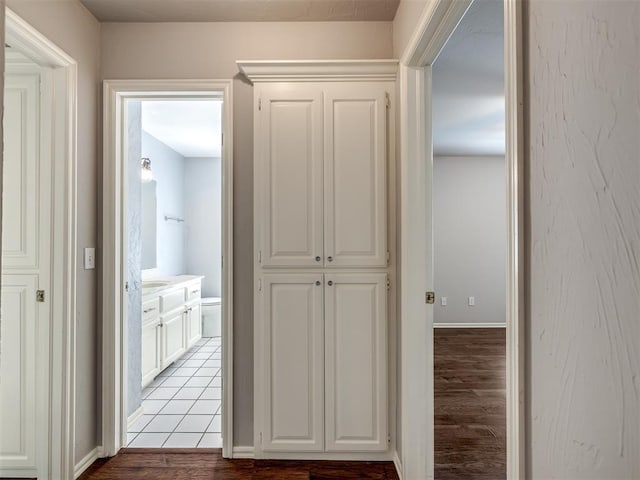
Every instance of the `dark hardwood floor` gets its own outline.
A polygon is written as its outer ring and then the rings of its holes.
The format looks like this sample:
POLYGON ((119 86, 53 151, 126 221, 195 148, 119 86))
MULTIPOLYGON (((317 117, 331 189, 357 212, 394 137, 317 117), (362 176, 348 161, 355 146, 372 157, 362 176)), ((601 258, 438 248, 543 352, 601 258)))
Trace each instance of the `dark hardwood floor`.
POLYGON ((124 449, 114 458, 97 460, 78 480, 112 480, 116 479, 137 480, 294 480, 399 480, 392 462, 330 462, 229 460, 223 459, 219 449, 182 449, 178 450, 160 449, 124 449))
POLYGON ((505 328, 459 329, 439 329, 434 330, 435 436, 435 480, 498 480, 506 478, 506 343, 505 328))

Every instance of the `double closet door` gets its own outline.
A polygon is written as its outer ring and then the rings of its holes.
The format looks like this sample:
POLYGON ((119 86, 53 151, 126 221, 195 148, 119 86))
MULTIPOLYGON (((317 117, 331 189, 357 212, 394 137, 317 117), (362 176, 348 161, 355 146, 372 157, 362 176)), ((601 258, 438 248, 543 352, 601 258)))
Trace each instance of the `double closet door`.
POLYGON ((388 350, 387 339, 388 279, 387 160, 388 96, 394 84, 385 82, 303 83, 267 83, 256 86, 256 159, 255 166, 257 278, 256 315, 257 354, 256 365, 257 384, 256 397, 260 449, 268 457, 270 452, 385 452, 388 448, 388 350))

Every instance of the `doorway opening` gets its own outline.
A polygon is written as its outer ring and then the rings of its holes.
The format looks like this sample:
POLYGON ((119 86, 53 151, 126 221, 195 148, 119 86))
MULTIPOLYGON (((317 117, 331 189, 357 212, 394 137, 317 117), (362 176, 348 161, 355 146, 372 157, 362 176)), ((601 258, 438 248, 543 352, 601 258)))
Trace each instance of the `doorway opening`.
POLYGON ((115 322, 105 322, 105 365, 116 366, 116 375, 105 379, 104 439, 106 455, 116 454, 121 447, 170 448, 222 448, 224 456, 231 456, 232 436, 232 218, 231 82, 186 82, 105 81, 105 159, 113 158, 113 163, 105 162, 105 232, 115 232, 114 242, 121 250, 104 248, 105 265, 111 265, 114 270, 105 269, 105 309, 115 315, 115 322))
POLYGON ((434 309, 434 477, 443 479, 464 477, 506 479, 506 279, 507 247, 504 68, 504 16, 502 0, 476 0, 469 7, 432 66, 433 226, 434 286, 437 294, 434 309))
POLYGON ((127 213, 127 331, 128 335, 127 404, 127 447, 222 448, 222 327, 221 322, 222 298, 222 137, 221 133, 222 99, 165 100, 145 99, 128 99, 126 103, 126 120, 127 144, 125 161, 127 181, 126 209, 127 213))

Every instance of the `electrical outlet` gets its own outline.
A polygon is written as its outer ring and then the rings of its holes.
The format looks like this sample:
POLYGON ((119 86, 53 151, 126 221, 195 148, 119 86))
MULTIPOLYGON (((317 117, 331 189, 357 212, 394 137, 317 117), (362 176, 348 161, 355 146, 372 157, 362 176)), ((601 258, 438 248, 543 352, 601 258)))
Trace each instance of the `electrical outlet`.
POLYGON ((471 296, 469 297, 468 298, 468 305, 471 306, 475 306, 475 297, 471 296))
POLYGON ((84 249, 84 269, 86 270, 90 270, 95 269, 95 248, 93 247, 88 247, 84 249))
POLYGON ((441 306, 447 306, 447 297, 443 296, 441 298, 441 306))

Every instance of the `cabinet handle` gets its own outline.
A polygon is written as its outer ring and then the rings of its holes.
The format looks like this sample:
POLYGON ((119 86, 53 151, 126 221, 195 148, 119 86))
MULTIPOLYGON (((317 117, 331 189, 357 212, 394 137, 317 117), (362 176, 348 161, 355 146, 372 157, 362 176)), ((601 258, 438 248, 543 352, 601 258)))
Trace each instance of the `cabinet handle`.
POLYGON ((333 281, 329 280, 328 283, 329 286, 333 286, 333 281))
POLYGON ((321 283, 319 280, 315 282, 316 287, 317 286, 320 286, 321 284, 321 283))
POLYGON ((315 259, 316 262, 320 262, 321 261, 321 257, 320 256, 316 256, 315 259))
POLYGON ((143 310, 143 313, 148 313, 152 311, 155 311, 156 309, 157 308, 153 307, 145 310, 143 310))
POLYGON ((331 256, 330 256, 326 259, 330 262, 334 261, 333 260, 333 257, 331 256))
POLYGON ((195 294, 200 292, 200 290, 194 290, 190 292, 193 294, 195 294))

